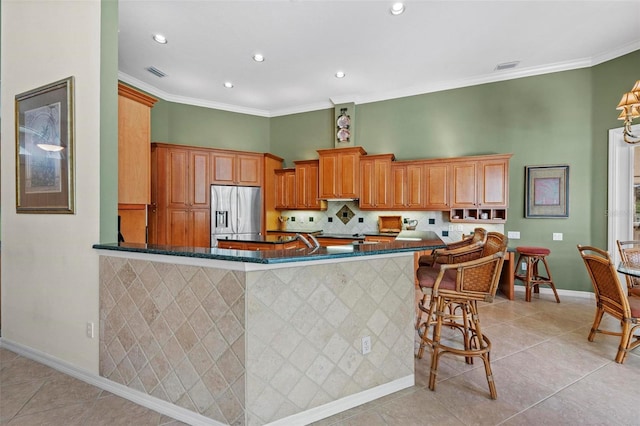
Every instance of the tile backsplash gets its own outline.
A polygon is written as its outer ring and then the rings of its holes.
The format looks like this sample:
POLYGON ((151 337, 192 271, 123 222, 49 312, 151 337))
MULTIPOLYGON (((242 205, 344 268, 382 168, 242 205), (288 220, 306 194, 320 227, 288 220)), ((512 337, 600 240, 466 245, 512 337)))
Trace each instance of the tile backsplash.
POLYGON ((327 211, 286 210, 280 213, 285 216, 295 217, 295 221, 288 223, 288 229, 299 231, 323 230, 324 233, 335 234, 357 234, 378 232, 378 216, 399 215, 404 219, 418 221, 416 230, 428 230, 436 232, 446 243, 461 239, 463 234, 469 234, 475 228, 480 226, 490 231, 504 232, 504 224, 470 223, 449 223, 449 212, 435 211, 380 211, 360 210, 357 201, 329 201, 327 211), (339 218, 338 214, 345 206, 354 213, 353 219, 344 223, 339 218))

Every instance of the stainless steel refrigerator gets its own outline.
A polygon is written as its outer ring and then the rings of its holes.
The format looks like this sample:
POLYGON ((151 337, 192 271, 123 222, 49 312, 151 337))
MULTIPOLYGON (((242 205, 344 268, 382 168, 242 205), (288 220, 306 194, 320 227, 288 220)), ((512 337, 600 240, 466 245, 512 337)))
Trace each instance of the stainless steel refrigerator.
POLYGON ((260 187, 255 187, 211 185, 211 247, 217 247, 217 238, 230 239, 251 239, 259 236, 261 228, 261 218, 260 187))

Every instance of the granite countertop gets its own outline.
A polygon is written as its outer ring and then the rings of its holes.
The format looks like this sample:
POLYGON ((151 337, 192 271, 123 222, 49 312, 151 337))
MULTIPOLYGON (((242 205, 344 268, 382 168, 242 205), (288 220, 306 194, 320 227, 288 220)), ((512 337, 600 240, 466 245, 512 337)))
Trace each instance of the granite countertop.
POLYGON ((117 251, 201 258, 252 263, 271 264, 306 261, 340 258, 409 252, 441 248, 446 246, 436 233, 428 232, 423 234, 424 239, 417 241, 397 241, 386 243, 367 243, 359 242, 352 244, 313 248, 306 248, 283 250, 252 251, 197 247, 183 247, 127 243, 110 243, 93 245, 94 249, 117 251))

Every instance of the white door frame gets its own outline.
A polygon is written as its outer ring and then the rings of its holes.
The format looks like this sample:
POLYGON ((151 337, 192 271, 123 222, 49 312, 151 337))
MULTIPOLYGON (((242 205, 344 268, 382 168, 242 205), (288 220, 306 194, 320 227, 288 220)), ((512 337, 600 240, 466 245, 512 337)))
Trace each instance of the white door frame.
MULTIPOLYGON (((635 217, 635 208, 633 201, 634 150, 634 146, 623 142, 623 128, 609 129, 608 188, 608 208, 607 212, 608 224, 608 245, 607 249, 616 266, 620 260, 617 247, 616 240, 633 240, 633 224, 635 217)), ((640 130, 640 124, 631 128, 637 134, 640 130)))

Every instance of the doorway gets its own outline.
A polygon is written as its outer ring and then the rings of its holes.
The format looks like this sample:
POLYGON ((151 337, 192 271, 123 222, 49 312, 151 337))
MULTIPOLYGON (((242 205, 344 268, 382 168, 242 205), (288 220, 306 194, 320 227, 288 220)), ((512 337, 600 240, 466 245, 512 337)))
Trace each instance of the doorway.
MULTIPOLYGON (((609 130, 608 190, 608 208, 607 212, 608 222, 608 245, 607 249, 616 265, 620 262, 616 240, 623 240, 640 239, 640 145, 629 145, 623 141, 623 127, 609 130)), ((634 134, 640 133, 640 124, 632 127, 634 134)))

